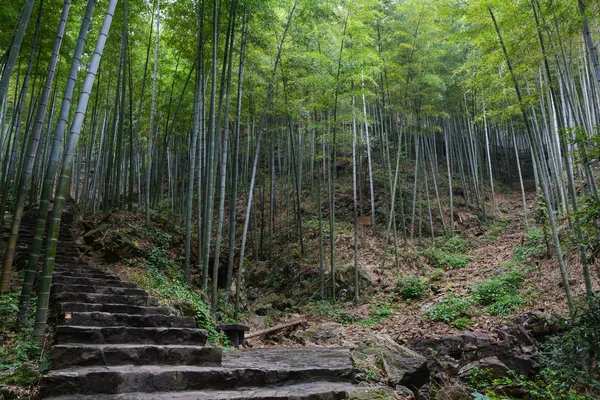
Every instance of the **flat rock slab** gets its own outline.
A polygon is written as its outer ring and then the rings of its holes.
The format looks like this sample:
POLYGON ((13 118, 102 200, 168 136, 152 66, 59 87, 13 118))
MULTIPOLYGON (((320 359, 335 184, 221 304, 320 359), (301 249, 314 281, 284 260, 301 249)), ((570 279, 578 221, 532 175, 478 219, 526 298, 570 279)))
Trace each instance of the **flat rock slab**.
POLYGON ((97 312, 86 312, 73 311, 59 314, 59 325, 93 326, 102 327, 113 326, 144 327, 164 327, 195 328, 195 322, 193 317, 187 317, 157 314, 150 314, 144 315, 117 313, 97 312))
POLYGON ((207 333, 205 330, 192 328, 138 327, 126 327, 122 326, 108 327, 82 326, 73 326, 59 325, 56 329, 55 343, 60 344, 76 343, 97 344, 124 344, 129 343, 166 345, 170 344, 189 345, 197 345, 201 346, 205 345, 207 338, 207 333))
POLYGON ((220 365, 222 358, 222 349, 215 347, 176 345, 152 345, 130 344, 67 344, 53 346, 51 350, 52 354, 52 369, 69 368, 75 366, 98 366, 121 365, 209 365, 216 366, 220 365))
POLYGON ((300 369, 316 367, 323 368, 353 368, 352 361, 349 350, 345 348, 303 348, 277 348, 249 349, 233 351, 224 353, 223 357, 222 366, 229 368, 257 368, 266 370, 289 369, 300 369))
POLYGON ((271 387, 286 384, 320 381, 352 383, 353 367, 333 366, 294 367, 271 369, 254 367, 254 368, 201 367, 193 366, 125 366, 70 368, 50 372, 41 379, 42 395, 95 394, 116 394, 142 392, 151 393, 169 391, 228 390, 250 386, 271 387))
POLYGON ((348 394, 358 390, 367 392, 372 389, 360 389, 348 383, 316 382, 295 384, 269 388, 259 388, 253 387, 241 388, 237 390, 180 392, 140 393, 131 393, 115 395, 65 396, 51 398, 47 400, 170 400, 257 400, 261 399, 278 400, 329 400, 348 399, 348 394))
POLYGON ((121 304, 105 303, 103 304, 95 303, 67 302, 58 303, 58 308, 60 312, 99 312, 118 313, 131 314, 146 315, 157 314, 170 315, 173 310, 167 307, 162 307, 140 306, 121 304))

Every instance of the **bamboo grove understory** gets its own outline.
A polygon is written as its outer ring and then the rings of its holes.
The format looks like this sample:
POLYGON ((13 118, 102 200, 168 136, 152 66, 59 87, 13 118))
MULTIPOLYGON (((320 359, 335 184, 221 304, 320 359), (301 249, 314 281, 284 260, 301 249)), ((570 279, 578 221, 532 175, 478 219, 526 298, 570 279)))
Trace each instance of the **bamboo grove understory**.
MULTIPOLYGON (((118 209, 143 211, 147 225, 152 225, 154 212, 168 213, 186 229, 183 279, 199 274, 203 296, 214 312, 232 302, 237 316, 245 269, 257 261, 274 262, 273 239, 285 227, 303 259, 307 250, 303 232, 305 220, 304 202, 312 195, 318 202, 320 298, 336 299, 336 231, 340 218, 350 215, 354 228, 354 261, 358 275, 359 217, 367 218, 374 232, 384 236, 394 255, 381 261, 383 266, 399 268, 403 245, 455 235, 455 200, 477 210, 485 221, 501 184, 521 191, 527 226, 527 191, 535 190, 547 222, 569 308, 574 310, 574 297, 560 231, 565 219, 578 247, 589 301, 593 297, 588 238, 581 202, 598 201, 598 155, 596 149, 600 112, 600 66, 597 46, 600 42, 600 6, 595 1, 502 0, 359 0, 100 0, 6 0, 0 9, 0 208, 11 224, 3 260, 0 292, 9 292, 21 219, 26 208, 36 209, 37 223, 23 282, 18 315, 25 320, 33 290, 37 292, 35 339, 43 339, 59 229, 64 206, 71 197, 84 215, 118 209)), ((361 298, 357 284, 352 296, 361 298)))

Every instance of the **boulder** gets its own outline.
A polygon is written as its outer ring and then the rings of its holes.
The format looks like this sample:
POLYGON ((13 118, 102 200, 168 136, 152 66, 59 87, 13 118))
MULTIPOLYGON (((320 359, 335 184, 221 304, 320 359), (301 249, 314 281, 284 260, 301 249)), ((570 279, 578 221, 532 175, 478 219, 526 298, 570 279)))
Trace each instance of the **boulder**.
POLYGON ((455 372, 472 362, 489 357, 496 357, 510 369, 521 375, 529 375, 533 368, 533 356, 535 352, 535 344, 533 340, 521 326, 516 325, 500 326, 489 332, 481 331, 467 331, 460 334, 436 339, 418 339, 410 344, 410 348, 427 356, 430 368, 436 368, 443 361, 445 366, 454 366, 455 372))
MULTIPOLYGON (((355 281, 355 268, 354 264, 348 264, 338 268, 336 275, 336 282, 337 286, 336 293, 338 294, 338 298, 352 299, 354 295, 356 282, 355 281)), ((373 287, 373 279, 368 271, 359 265, 358 268, 358 280, 361 293, 370 293, 373 287)))
POLYGON ((318 325, 314 325, 303 331, 296 332, 295 335, 298 338, 311 343, 329 343, 340 342, 343 329, 343 325, 333 322, 328 322, 318 325))
POLYGON ((517 317, 517 324, 522 325, 536 340, 542 340, 549 336, 557 334, 566 331, 569 326, 568 320, 561 316, 556 314, 546 313, 539 313, 531 312, 517 317))
POLYGON ((463 386, 457 385, 448 386, 442 387, 438 390, 433 400, 472 400, 473 398, 469 389, 463 386))
POLYGON ((134 257, 137 244, 135 240, 123 232, 111 232, 105 240, 105 244, 104 249, 106 258, 109 263, 119 262, 124 258, 134 257))
POLYGON ((106 223, 103 223, 86 233, 83 238, 86 244, 91 245, 95 242, 99 240, 103 237, 110 227, 110 224, 106 223))
POLYGON ((348 391, 346 399, 353 400, 411 400, 415 398, 412 398, 400 396, 393 392, 390 388, 384 387, 357 387, 359 388, 352 389, 348 391))
POLYGON ((484 371, 491 379, 496 379, 504 377, 509 375, 510 371, 508 367, 496 356, 487 357, 477 361, 468 364, 461 369, 458 374, 461 379, 465 379, 472 375, 473 371, 476 369, 484 371))
POLYGON ((394 391, 401 399, 406 400, 414 400, 415 396, 412 390, 411 390, 405 386, 399 385, 397 385, 394 390, 394 391))
POLYGON ((356 343, 351 347, 353 359, 355 364, 370 367, 381 370, 384 374, 388 385, 395 387, 399 385, 405 386, 413 390, 417 390, 427 382, 429 378, 429 369, 425 357, 406 347, 400 345, 393 340, 390 336, 381 334, 372 334, 364 337, 361 341, 356 343))
POLYGON ((276 311, 281 309, 280 305, 285 303, 287 300, 283 294, 272 293, 268 295, 260 298, 254 302, 253 307, 257 315, 262 316, 269 316, 273 317, 277 314, 276 311))
POLYGON ((197 312, 196 306, 192 303, 181 301, 174 304, 174 308, 175 308, 180 311, 183 316, 190 316, 195 317, 195 316, 197 312))

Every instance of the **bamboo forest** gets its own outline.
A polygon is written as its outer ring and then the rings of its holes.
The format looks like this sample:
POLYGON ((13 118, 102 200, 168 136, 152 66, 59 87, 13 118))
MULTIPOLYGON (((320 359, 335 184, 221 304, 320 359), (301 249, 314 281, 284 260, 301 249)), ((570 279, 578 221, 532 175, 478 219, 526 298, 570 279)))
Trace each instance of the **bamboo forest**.
POLYGON ((0 399, 275 399, 600 400, 600 104, 600 3, 592 0, 0 0, 0 399))

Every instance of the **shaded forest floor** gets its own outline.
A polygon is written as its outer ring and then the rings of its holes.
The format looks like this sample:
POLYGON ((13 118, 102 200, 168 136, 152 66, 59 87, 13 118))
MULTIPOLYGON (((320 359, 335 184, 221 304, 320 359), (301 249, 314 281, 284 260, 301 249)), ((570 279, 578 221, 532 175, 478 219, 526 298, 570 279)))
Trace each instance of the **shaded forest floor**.
MULTIPOLYGON (((568 315, 566 299, 562 286, 553 247, 543 228, 536 223, 537 204, 535 191, 526 195, 528 223, 527 227, 520 191, 496 192, 496 206, 488 205, 488 221, 482 222, 477 210, 459 206, 454 219, 461 238, 459 245, 464 247, 455 254, 444 243, 445 239, 436 237, 436 245, 432 246, 431 238, 424 238, 420 244, 416 239, 403 244, 402 239, 398 240, 398 269, 394 263, 393 246, 389 245, 385 268, 381 267, 385 249, 383 234, 367 234, 366 247, 359 252, 359 263, 371 277, 369 288, 359 302, 350 301, 333 303, 311 301, 294 309, 289 313, 267 313, 266 317, 249 314, 246 320, 254 329, 260 329, 269 323, 301 317, 306 320, 305 328, 309 330, 327 322, 341 323, 333 337, 324 341, 330 343, 352 342, 367 332, 387 333, 401 343, 408 343, 417 338, 437 338, 454 334, 467 329, 485 331, 513 320, 516 316, 532 312, 568 315), (509 280, 515 270, 517 275, 516 290, 506 294, 499 288, 509 280), (463 268, 455 268, 442 263, 452 263, 454 256, 468 261, 463 268), (496 302, 483 298, 487 291, 491 299, 495 296, 507 297, 496 302), (410 288, 421 292, 410 299, 410 288), (409 285, 408 294, 402 289, 409 285), (459 306, 453 308, 455 298, 459 306), (456 319, 453 315, 456 311, 460 314, 456 319)), ((580 303, 585 289, 580 262, 575 249, 566 249, 571 285, 580 303)), ((347 270, 353 269, 353 238, 351 230, 338 232, 336 249, 347 270)), ((306 344, 306 340, 298 340, 298 336, 289 332, 250 340, 250 346, 293 345, 306 344)), ((266 300, 258 299, 250 309, 264 313, 263 309, 273 298, 272 294, 265 294, 266 300)), ((318 257, 315 264, 304 266, 303 274, 317 275, 318 257)), ((595 290, 600 287, 598 262, 593 266, 595 290)), ((257 279, 264 277, 265 273, 259 271, 257 279)))

